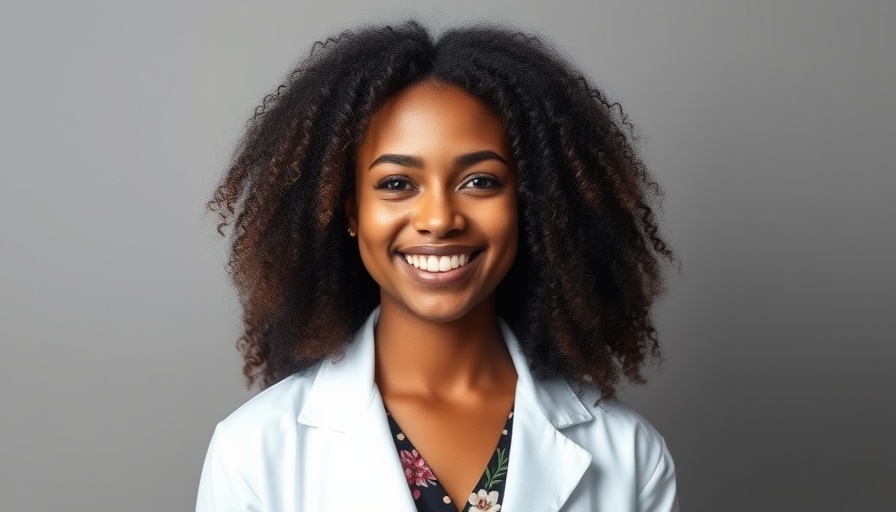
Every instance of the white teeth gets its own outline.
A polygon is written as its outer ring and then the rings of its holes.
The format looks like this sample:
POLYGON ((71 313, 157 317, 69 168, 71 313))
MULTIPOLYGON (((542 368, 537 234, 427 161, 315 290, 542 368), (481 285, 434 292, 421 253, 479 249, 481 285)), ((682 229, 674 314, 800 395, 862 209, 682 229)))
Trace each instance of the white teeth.
POLYGON ((404 257, 408 264, 425 271, 434 273, 441 272, 446 272, 465 265, 470 259, 470 254, 461 254, 448 256, 422 255, 417 255, 403 254, 404 257))

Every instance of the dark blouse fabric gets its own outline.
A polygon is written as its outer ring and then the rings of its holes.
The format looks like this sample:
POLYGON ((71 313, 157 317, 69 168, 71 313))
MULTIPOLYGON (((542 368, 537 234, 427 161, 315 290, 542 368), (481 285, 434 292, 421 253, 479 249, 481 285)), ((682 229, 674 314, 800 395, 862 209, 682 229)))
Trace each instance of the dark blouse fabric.
MULTIPOLYGON (((458 508, 451 500, 438 482, 437 478, 392 416, 387 413, 389 424, 403 469, 418 512, 457 512, 458 508)), ((472 491, 468 500, 464 505, 463 512, 500 512, 504 494, 505 482, 509 461, 508 457, 512 434, 513 410, 511 410, 506 421, 505 426, 494 453, 477 485, 472 491)))

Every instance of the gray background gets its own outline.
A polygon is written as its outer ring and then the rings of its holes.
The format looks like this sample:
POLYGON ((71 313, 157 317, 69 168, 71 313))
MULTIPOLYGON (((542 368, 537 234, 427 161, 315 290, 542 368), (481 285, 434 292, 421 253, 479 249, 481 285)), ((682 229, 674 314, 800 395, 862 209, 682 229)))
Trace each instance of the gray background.
POLYGON ((5 511, 189 510, 193 503, 200 467, 214 424, 251 395, 243 387, 234 343, 239 334, 239 309, 224 272, 225 246, 202 211, 247 117, 315 41, 363 21, 391 21, 415 14, 436 29, 464 20, 503 20, 543 34, 557 43, 627 109, 644 136, 643 154, 667 192, 666 230, 685 265, 657 310, 666 360, 647 386, 630 386, 622 393, 664 434, 677 462, 682 506, 689 511, 751 511, 894 510, 894 428, 894 269, 896 90, 895 2, 774 1, 432 2, 350 2, 309 8, 299 2, 54 2, 3 0, 0 10, 0 341, 0 508, 5 511))

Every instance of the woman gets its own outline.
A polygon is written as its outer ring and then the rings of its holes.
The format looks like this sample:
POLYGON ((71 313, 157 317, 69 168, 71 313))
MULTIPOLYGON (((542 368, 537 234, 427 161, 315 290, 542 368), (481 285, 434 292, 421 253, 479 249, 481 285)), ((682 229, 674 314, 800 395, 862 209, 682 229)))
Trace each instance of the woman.
POLYGON ((398 27, 370 28, 316 45, 309 57, 258 110, 211 205, 234 230, 231 270, 244 307, 245 332, 241 341, 246 379, 266 389, 218 425, 209 448, 200 484, 197 511, 445 510, 496 511, 665 511, 677 509, 673 463, 661 437, 640 416, 612 397, 621 377, 641 382, 641 366, 659 351, 648 309, 661 288, 660 262, 673 256, 658 234, 652 210, 658 191, 633 151, 622 114, 549 47, 535 39, 491 27, 451 29, 434 42, 425 29, 412 21, 398 27))

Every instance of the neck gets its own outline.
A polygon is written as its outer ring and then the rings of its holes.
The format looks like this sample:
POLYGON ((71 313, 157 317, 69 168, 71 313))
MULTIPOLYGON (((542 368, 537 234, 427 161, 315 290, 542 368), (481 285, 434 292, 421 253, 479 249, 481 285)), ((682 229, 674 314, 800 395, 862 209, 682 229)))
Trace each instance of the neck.
POLYGON ((515 382, 516 373, 501 334, 493 297, 485 300, 461 318, 448 321, 435 321, 422 318, 387 301, 383 301, 375 332, 376 346, 376 382, 383 396, 409 395, 448 400, 465 397, 472 391, 486 391, 504 386, 509 378, 515 382))

